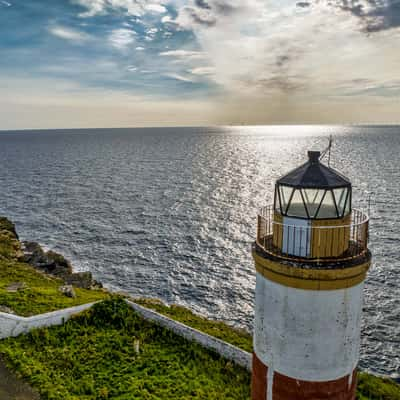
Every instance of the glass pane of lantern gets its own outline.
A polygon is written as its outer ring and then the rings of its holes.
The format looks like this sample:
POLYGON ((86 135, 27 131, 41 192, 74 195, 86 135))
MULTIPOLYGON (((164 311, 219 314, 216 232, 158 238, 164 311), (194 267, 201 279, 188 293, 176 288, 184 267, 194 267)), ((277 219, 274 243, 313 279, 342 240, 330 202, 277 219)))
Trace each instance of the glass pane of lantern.
POLYGON ((335 197, 336 203, 340 216, 342 216, 344 212, 344 208, 346 199, 346 197, 348 190, 347 188, 337 188, 339 189, 334 189, 333 192, 335 197))
POLYGON ((327 190, 324 198, 322 201, 321 206, 318 212, 317 217, 319 219, 320 219, 338 218, 338 216, 336 208, 334 201, 333 195, 331 190, 327 190))
POLYGON ((347 195, 347 200, 345 205, 344 216, 347 216, 351 211, 351 197, 350 192, 348 196, 347 195))
POLYGON ((325 190, 319 189, 302 189, 303 194, 306 205, 309 215, 312 219, 315 215, 317 211, 322 199, 325 192, 325 190))
POLYGON ((292 216, 306 218, 308 217, 307 214, 304 202, 303 201, 300 190, 295 190, 291 201, 287 213, 288 216, 292 216))
POLYGON ((274 201, 275 209, 277 212, 281 212, 280 206, 279 195, 278 188, 276 188, 275 191, 275 199, 274 201))
POLYGON ((281 211, 284 215, 286 212, 287 206, 291 196, 293 189, 293 188, 285 186, 279 186, 280 191, 281 203, 282 210, 281 211))

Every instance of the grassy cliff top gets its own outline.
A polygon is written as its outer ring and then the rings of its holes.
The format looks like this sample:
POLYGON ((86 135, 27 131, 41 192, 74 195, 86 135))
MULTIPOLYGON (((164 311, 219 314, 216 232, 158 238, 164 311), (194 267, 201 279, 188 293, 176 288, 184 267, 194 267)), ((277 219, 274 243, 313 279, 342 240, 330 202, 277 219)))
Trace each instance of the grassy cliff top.
POLYGON ((53 311, 60 309, 104 299, 109 297, 108 293, 102 290, 93 290, 74 288, 76 298, 67 297, 58 290, 64 285, 62 280, 45 274, 40 272, 28 264, 19 261, 23 254, 20 242, 16 234, 14 226, 7 218, 0 217, 0 310, 7 307, 19 315, 24 316, 28 316, 53 311))
POLYGON ((143 319, 136 313, 120 298, 96 304, 93 308, 70 320, 64 325, 35 331, 17 338, 0 341, 0 348, 10 367, 31 384, 40 394, 42 400, 84 400, 107 399, 123 400, 142 399, 154 400, 217 399, 243 400, 250 398, 250 374, 243 368, 236 366, 197 344, 188 341, 170 331, 143 319))

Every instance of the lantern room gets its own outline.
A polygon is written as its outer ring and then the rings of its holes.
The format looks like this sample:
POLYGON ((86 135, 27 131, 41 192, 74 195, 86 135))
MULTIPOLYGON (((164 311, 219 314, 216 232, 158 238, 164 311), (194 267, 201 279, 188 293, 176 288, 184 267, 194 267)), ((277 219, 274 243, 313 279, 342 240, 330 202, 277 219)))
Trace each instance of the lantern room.
POLYGON ((321 153, 316 151, 308 151, 308 161, 276 181, 274 203, 272 207, 266 207, 261 210, 258 223, 258 242, 261 248, 275 256, 321 261, 328 260, 335 260, 357 256, 367 251, 368 229, 368 217, 360 211, 352 209, 352 189, 351 182, 343 175, 320 161, 321 153))
POLYGON ((351 184, 348 179, 334 170, 322 164, 319 160, 321 153, 314 151, 308 151, 309 160, 305 164, 297 168, 277 181, 275 192, 275 210, 283 216, 296 218, 317 219, 333 219, 342 218, 351 213, 351 184))

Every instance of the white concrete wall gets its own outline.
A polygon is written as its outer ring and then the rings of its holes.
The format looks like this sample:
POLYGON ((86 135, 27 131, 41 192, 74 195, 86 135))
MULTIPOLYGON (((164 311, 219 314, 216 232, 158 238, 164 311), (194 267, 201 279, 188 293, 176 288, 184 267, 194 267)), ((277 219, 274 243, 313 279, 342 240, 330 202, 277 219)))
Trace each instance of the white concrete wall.
POLYGON ((256 297, 254 349, 260 360, 271 370, 296 379, 308 381, 316 381, 320 382, 338 379, 352 373, 359 361, 360 333, 360 327, 363 298, 363 283, 348 289, 324 291, 303 290, 288 287, 269 281, 257 272, 256 287, 256 297))
MULTIPOLYGON (((126 300, 127 304, 130 306, 145 319, 156 323, 166 328, 187 339, 198 343, 204 347, 212 350, 219 354, 225 358, 234 362, 239 365, 244 367, 251 371, 251 364, 252 358, 251 354, 225 342, 169 318, 162 315, 154 311, 141 306, 133 302, 126 300)), ((27 333, 32 329, 52 326, 62 324, 75 314, 91 308, 94 303, 83 305, 31 317, 22 317, 0 312, 0 339, 27 333)))
POLYGON ((158 313, 154 311, 141 306, 131 301, 126 302, 145 319, 156 323, 191 341, 197 342, 204 347, 212 350, 219 354, 225 358, 234 362, 250 371, 251 371, 252 358, 251 354, 232 345, 223 341, 192 328, 158 313))
POLYGON ((0 340, 9 337, 14 337, 24 333, 28 333, 32 329, 52 326, 55 325, 61 325, 73 315, 83 311, 92 307, 94 303, 87 304, 43 314, 37 315, 30 317, 22 317, 6 313, 0 312, 0 340))

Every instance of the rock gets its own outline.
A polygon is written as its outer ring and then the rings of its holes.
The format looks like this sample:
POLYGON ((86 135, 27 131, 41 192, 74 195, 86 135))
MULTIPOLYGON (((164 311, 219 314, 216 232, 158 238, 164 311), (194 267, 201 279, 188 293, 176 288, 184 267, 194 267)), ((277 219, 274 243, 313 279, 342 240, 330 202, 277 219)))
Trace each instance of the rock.
POLYGON ((13 236, 15 239, 19 239, 19 238, 16 231, 15 226, 10 220, 5 217, 0 217, 0 230, 4 230, 10 232, 13 236))
POLYGON ((51 275, 63 278, 67 275, 72 274, 72 266, 70 262, 64 257, 56 252, 52 251, 45 252, 39 244, 35 242, 23 242, 24 253, 24 257, 23 261, 37 268, 38 268, 51 275))
POLYGON ((24 254, 23 261, 44 272, 47 274, 60 278, 68 285, 73 285, 76 287, 88 289, 95 288, 102 288, 102 284, 94 280, 90 272, 85 272, 73 273, 73 269, 71 263, 63 256, 53 251, 45 252, 39 244, 35 242, 23 242, 23 246, 24 254))
POLYGON ((23 253, 21 249, 21 244, 19 241, 18 236, 16 232, 14 224, 5 217, 0 217, 0 259, 11 259, 16 261, 19 260, 23 253))
POLYGON ((40 267, 45 266, 48 264, 48 259, 47 259, 44 251, 41 246, 37 243, 35 242, 31 242, 26 241, 22 242, 24 253, 24 262, 28 263, 36 267, 40 267))
POLYGON ((12 309, 7 306, 3 305, 0 305, 0 312, 6 313, 9 314, 14 314, 15 316, 15 312, 12 309))
POLYGON ((47 259, 53 264, 60 270, 66 271, 68 274, 72 273, 72 266, 70 262, 63 256, 60 254, 50 250, 46 254, 47 259))
POLYGON ((71 298, 75 298, 76 296, 76 294, 72 285, 64 285, 59 288, 59 291, 66 296, 71 298))
POLYGON ((23 290, 27 288, 27 285, 23 282, 14 282, 7 286, 6 289, 9 292, 17 292, 21 290, 23 290))
POLYGON ((99 281, 93 279, 92 284, 92 288, 95 289, 103 289, 103 284, 99 281))
POLYGON ((80 288, 88 289, 92 288, 93 282, 92 274, 89 272, 81 272, 77 273, 73 273, 65 277, 65 282, 68 284, 73 285, 80 288))

